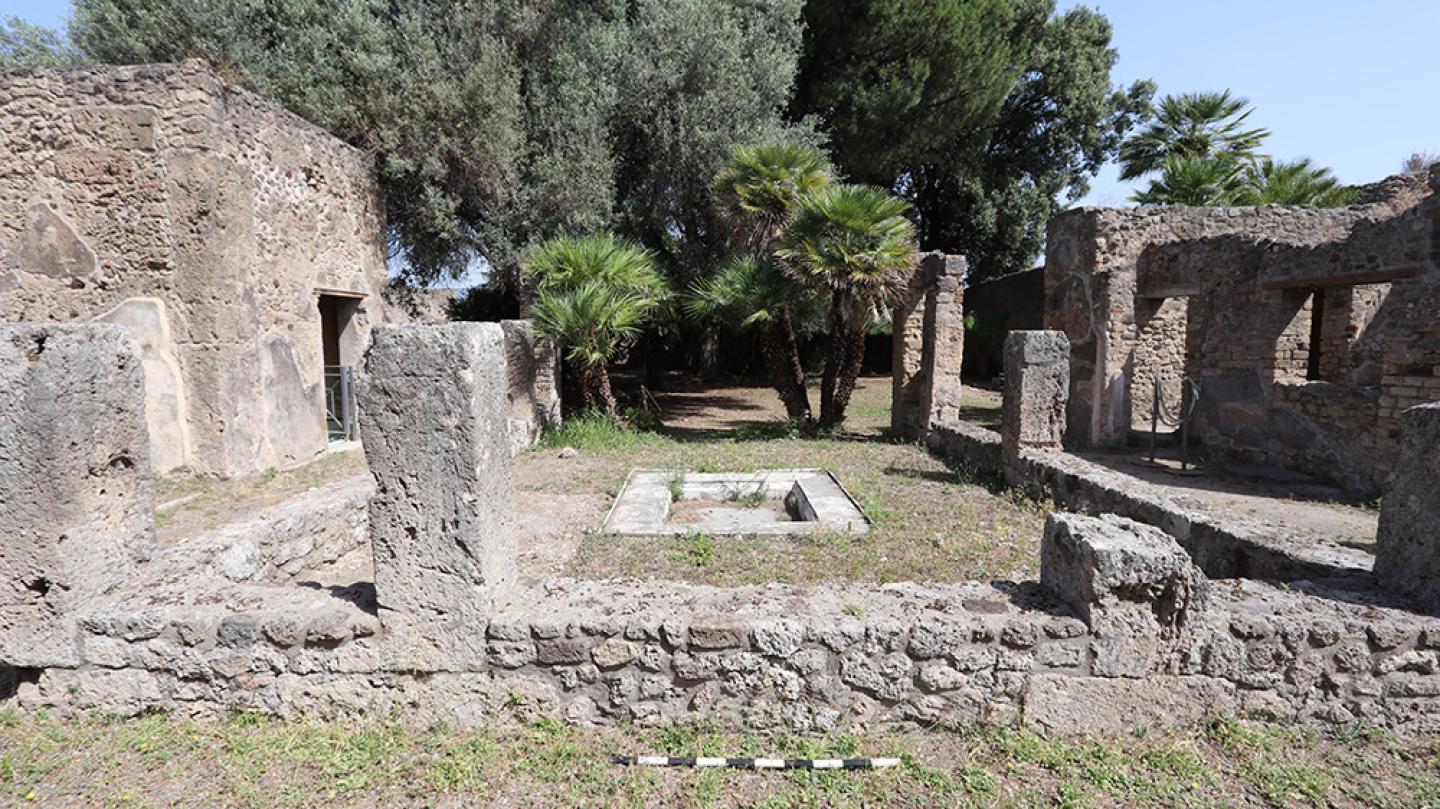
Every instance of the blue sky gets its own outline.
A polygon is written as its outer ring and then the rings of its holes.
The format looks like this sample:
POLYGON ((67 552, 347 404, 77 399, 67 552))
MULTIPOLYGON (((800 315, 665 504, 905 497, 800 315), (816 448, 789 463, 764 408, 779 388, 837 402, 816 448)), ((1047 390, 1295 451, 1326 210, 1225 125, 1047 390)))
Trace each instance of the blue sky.
MULTIPOLYGON (((1281 159, 1308 157, 1330 168, 1346 183, 1369 182, 1397 172, 1402 160, 1415 151, 1440 151, 1440 21, 1440 0, 1129 0, 1059 0, 1062 8, 1084 5, 1097 8, 1111 20, 1120 59, 1112 76, 1120 83, 1151 77, 1162 93, 1228 89, 1249 98, 1256 109, 1250 120, 1273 131, 1265 151, 1281 159)), ((1107 205, 1124 203, 1132 188, 1118 183, 1111 166, 1097 178, 1087 203, 1107 205)))
MULTIPOLYGON (((1081 4, 1100 9, 1112 22, 1120 58, 1113 77, 1123 84, 1143 77, 1157 81, 1160 93, 1230 89, 1251 99, 1257 110, 1251 120, 1274 131, 1266 150, 1278 158, 1308 157, 1333 169, 1344 183, 1368 182, 1394 173, 1411 152, 1440 150, 1440 0, 1062 0, 1061 10, 1081 4)), ((33 22, 58 26, 70 8, 66 0, 0 0, 0 14, 21 16, 33 22)), ((1116 181, 1114 168, 1104 170, 1085 203, 1106 205, 1123 204, 1133 189, 1116 181)))

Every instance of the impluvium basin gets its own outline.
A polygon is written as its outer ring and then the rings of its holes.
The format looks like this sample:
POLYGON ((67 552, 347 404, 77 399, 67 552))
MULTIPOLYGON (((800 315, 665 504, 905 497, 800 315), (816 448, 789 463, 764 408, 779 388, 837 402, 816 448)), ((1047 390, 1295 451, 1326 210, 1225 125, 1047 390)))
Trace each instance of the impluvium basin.
POLYGON ((758 470, 753 473, 695 473, 678 470, 635 469, 629 474, 600 531, 620 536, 653 537, 700 533, 723 536, 748 535, 799 535, 826 532, 865 534, 870 528, 868 519, 834 476, 820 468, 758 470))

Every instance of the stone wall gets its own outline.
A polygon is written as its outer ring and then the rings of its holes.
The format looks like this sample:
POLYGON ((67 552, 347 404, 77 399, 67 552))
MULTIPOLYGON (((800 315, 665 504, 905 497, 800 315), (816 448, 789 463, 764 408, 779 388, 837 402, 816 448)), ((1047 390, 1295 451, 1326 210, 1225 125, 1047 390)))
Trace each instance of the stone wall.
POLYGON ((1440 216, 1440 171, 1429 177, 1399 178, 1368 204, 1339 209, 1284 208, 1210 209, 1158 207, 1121 210, 1079 209, 1051 221, 1046 265, 1047 327, 1066 331, 1073 346, 1069 439, 1076 446, 1123 444, 1133 423, 1147 422, 1154 379, 1161 379, 1164 401, 1179 403, 1178 376, 1187 374, 1201 384, 1194 432, 1213 454, 1296 469, 1339 483, 1357 496, 1378 493, 1395 454, 1396 414, 1436 392, 1433 349, 1434 313, 1440 305, 1440 270, 1434 233, 1440 216), (1385 367, 1407 371, 1387 381, 1385 367), (1322 384, 1312 396, 1295 388, 1322 384))
POLYGON ((1213 509, 1188 498, 1176 498, 1153 484, 1065 452, 1025 450, 1007 458, 999 433, 963 421, 937 425, 926 438, 929 447, 967 474, 984 479, 1002 479, 1033 498, 1064 509, 1096 515, 1113 514, 1154 526, 1176 538, 1206 574, 1218 578, 1252 577, 1280 581, 1300 581, 1337 576, 1368 576, 1373 558, 1363 551, 1315 538, 1314 534, 1213 509))
POLYGON ((1383 586, 1412 598, 1429 609, 1440 609, 1440 489, 1440 401, 1411 408, 1403 414, 1401 453, 1383 501, 1376 545, 1375 575, 1383 586))
POLYGON ((1003 372, 1003 342, 1011 330, 1043 330, 1045 313, 1044 267, 1030 269, 967 285, 964 294, 964 310, 966 318, 972 322, 971 328, 967 329, 964 348, 964 372, 967 379, 992 380, 1003 372))
POLYGON ((0 77, 0 321, 98 321, 122 324, 141 340, 148 394, 147 413, 157 471, 179 468, 228 476, 302 464, 326 446, 319 292, 340 292, 355 302, 345 345, 362 344, 370 325, 393 317, 381 296, 386 277, 383 213, 368 157, 306 122, 228 83, 197 63, 70 70, 11 70, 0 77))
MULTIPOLYGON (((64 655, 36 659, 12 630, 0 637, 0 664, 17 684, 14 704, 28 711, 138 713, 162 709, 211 718, 242 709, 284 716, 393 710, 416 722, 486 723, 503 716, 557 715, 578 723, 660 723, 704 715, 756 729, 964 728, 980 721, 1066 732, 1120 731, 1189 723, 1242 712, 1288 721, 1379 726, 1414 735, 1440 732, 1440 619, 1409 613, 1401 601, 1315 562, 1266 548, 1221 547, 1221 526, 1206 516, 1147 501, 1143 488, 1115 482, 1106 496, 1144 516, 1147 526, 1116 516, 1051 515, 1042 544, 1040 581, 713 588, 672 582, 596 581, 514 575, 517 549, 507 529, 510 458, 505 337, 498 323, 383 327, 376 332, 360 382, 367 454, 377 486, 370 510, 375 586, 319 587, 293 578, 294 549, 281 538, 253 543, 244 572, 211 559, 196 565, 196 549, 179 542, 131 565, 41 531, 19 546, 51 570, 84 572, 90 596, 53 616, 31 608, 0 610, 0 621, 28 620, 30 637, 61 638, 64 655), (1201 570, 1267 576, 1288 564, 1294 579, 1285 587, 1244 579, 1209 583, 1201 570)), ((91 455, 26 453, 45 460, 45 469, 0 467, 7 485, 32 493, 46 477, 85 483, 59 518, 96 521, 144 544, 149 479, 143 463, 113 465, 142 435, 143 386, 136 343, 116 327, 9 328, 11 384, 0 388, 0 427, 21 447, 46 441, 71 422, 42 416, 62 403, 102 437, 91 455)), ((1100 484, 1062 452, 1021 448, 1005 459, 1064 500, 1095 494, 1100 484)), ((27 591, 33 565, 10 544, 0 550, 5 592, 27 591)), ((0 531, 36 522, 23 511, 0 509, 0 531)), ((1000 444, 963 431, 957 444, 983 454, 1000 444)), ((1063 398, 1063 376, 1048 376, 1052 399, 1063 398)), ((339 512, 354 504, 352 492, 335 491, 339 512)), ((1040 333, 1037 343, 1063 344, 1062 336, 1040 333)))
POLYGON ((760 730, 962 729, 978 722, 1027 725, 1059 732, 1127 731, 1193 723, 1241 712, 1287 721, 1379 725, 1415 735, 1438 731, 1440 621, 1395 610, 1364 592, 1282 589, 1249 580, 1207 584, 1166 537, 1117 518, 1100 519, 1057 515, 1047 527, 1042 576, 1052 587, 1031 583, 928 585, 712 588, 679 584, 552 580, 544 592, 466 625, 470 657, 457 661, 398 656, 373 616, 353 603, 311 590, 232 585, 183 599, 170 587, 92 613, 80 625, 81 664, 33 673, 20 685, 16 705, 32 710, 138 713, 159 708, 208 718, 244 709, 286 717, 398 711, 412 721, 480 725, 505 717, 559 716, 573 722, 653 725, 702 715, 760 730))
POLYGON ((961 398, 961 369, 964 351, 963 281, 965 262, 963 257, 929 253, 922 256, 903 298, 893 309, 892 409, 891 428, 897 435, 921 437, 930 425, 959 418, 961 398))

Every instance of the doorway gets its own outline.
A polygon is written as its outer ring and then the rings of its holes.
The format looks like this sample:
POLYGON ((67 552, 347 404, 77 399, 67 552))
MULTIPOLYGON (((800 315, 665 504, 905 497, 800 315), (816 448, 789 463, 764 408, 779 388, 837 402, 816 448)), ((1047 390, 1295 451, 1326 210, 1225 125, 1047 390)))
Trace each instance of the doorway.
POLYGON ((332 441, 353 440, 356 436, 353 369, 358 348, 358 333, 356 317, 360 310, 361 299, 355 296, 339 294, 319 294, 317 304, 320 316, 322 351, 325 385, 325 401, 327 430, 332 441))

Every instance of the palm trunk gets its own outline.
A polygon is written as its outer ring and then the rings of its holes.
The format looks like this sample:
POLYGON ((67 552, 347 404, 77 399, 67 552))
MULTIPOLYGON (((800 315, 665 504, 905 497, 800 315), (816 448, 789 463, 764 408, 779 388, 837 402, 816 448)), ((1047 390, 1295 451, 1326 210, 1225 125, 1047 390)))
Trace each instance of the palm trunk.
POLYGON ((609 415, 615 415, 617 408, 617 403, 612 390, 606 366, 601 363, 580 367, 579 373, 584 401, 586 409, 599 409, 609 415))
POLYGON ((822 429, 832 429, 839 426, 843 423, 850 399, 857 384, 864 357, 865 331, 863 323, 851 324, 849 333, 845 335, 842 341, 846 348, 833 396, 833 400, 830 410, 832 421, 822 423, 822 429))
POLYGON ((827 316, 828 331, 827 338, 827 355, 821 382, 821 410, 819 425, 823 430, 835 425, 844 417, 837 418, 835 410, 835 395, 838 381, 846 362, 845 318, 844 314, 845 292, 837 288, 833 293, 827 316))
POLYGON ((819 426, 823 430, 832 430, 842 424, 863 363, 865 336, 864 320, 855 302, 847 291, 837 290, 832 297, 830 320, 831 327, 829 351, 822 388, 821 416, 819 426))
POLYGON ((763 333, 764 351, 772 378, 772 383, 784 404, 788 418, 808 430, 811 425, 812 416, 796 339, 788 307, 781 307, 777 319, 766 326, 763 333))

